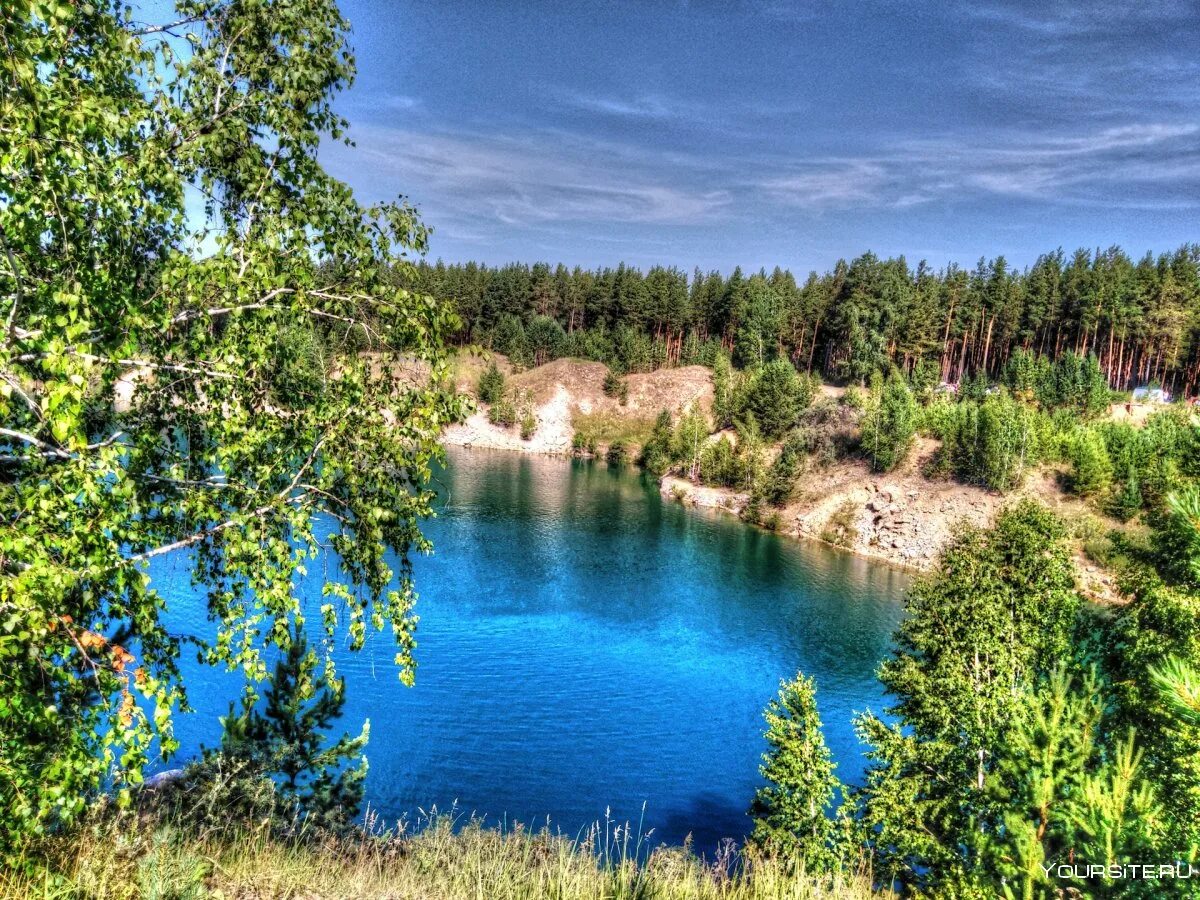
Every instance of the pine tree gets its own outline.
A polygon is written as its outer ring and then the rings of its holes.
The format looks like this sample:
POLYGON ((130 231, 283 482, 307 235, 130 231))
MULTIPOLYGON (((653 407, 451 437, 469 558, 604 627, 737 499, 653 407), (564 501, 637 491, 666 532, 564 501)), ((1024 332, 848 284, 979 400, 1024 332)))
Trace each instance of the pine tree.
POLYGON ((893 657, 882 664, 879 677, 896 702, 888 711, 900 721, 892 724, 870 714, 858 718, 859 735, 871 746, 864 809, 879 862, 889 876, 936 891, 979 882, 981 852, 972 839, 986 827, 995 827, 1003 811, 984 789, 1008 741, 1007 731, 1022 710, 1022 691, 1069 656, 1079 602, 1063 526, 1053 515, 1029 500, 1003 512, 990 532, 968 530, 944 553, 938 573, 916 584, 906 599, 907 616, 898 629, 893 657))
POLYGON ((505 385, 505 377, 493 361, 480 376, 478 382, 478 397, 481 402, 492 404, 497 402, 503 397, 505 385))
POLYGON ((1095 496, 1107 490, 1111 483, 1113 474, 1111 461, 1102 435, 1091 428, 1082 428, 1077 431, 1071 443, 1070 452, 1072 467, 1070 479, 1071 490, 1082 496, 1095 496))
POLYGON ((658 414, 652 434, 642 449, 639 463, 654 475, 661 476, 667 472, 672 462, 672 447, 673 429, 671 413, 664 409, 658 414))
POLYGON ((768 727, 765 737, 769 745, 759 772, 769 783, 757 791, 749 812, 755 823, 749 842, 763 853, 803 861, 808 871, 827 871, 833 863, 834 824, 826 812, 843 788, 834 772, 835 766, 821 731, 822 727, 816 704, 814 680, 799 673, 794 680, 782 683, 778 697, 771 701, 764 714, 768 727))
POLYGON ((305 816, 308 821, 325 828, 337 829, 347 826, 357 816, 362 804, 367 762, 363 753, 369 737, 369 722, 356 738, 345 734, 329 745, 325 731, 342 715, 345 699, 343 678, 324 679, 301 631, 296 627, 287 653, 279 659, 260 704, 246 701, 240 714, 235 715, 233 708, 223 722, 222 754, 248 763, 252 771, 273 777, 284 800, 305 816), (357 757, 358 765, 347 765, 357 757))

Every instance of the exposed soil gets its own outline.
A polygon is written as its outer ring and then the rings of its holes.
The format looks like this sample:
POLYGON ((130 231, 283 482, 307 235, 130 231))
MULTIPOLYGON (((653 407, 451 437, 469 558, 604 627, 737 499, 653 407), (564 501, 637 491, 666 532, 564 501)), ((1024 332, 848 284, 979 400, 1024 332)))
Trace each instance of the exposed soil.
MULTIPOLYGON (((521 439, 518 429, 492 425, 483 406, 464 423, 447 429, 443 436, 447 444, 550 454, 570 453, 577 417, 604 414, 612 418, 643 424, 651 421, 663 408, 677 414, 697 403, 706 413, 712 409, 712 387, 709 369, 698 366, 664 369, 651 373, 624 376, 628 391, 626 404, 604 394, 603 387, 607 367, 601 363, 570 359, 559 359, 542 366, 515 374, 505 358, 497 354, 492 358, 507 376, 506 391, 529 398, 538 428, 529 440, 521 439)), ((488 364, 477 357, 464 357, 456 362, 456 380, 460 390, 474 394, 479 374, 488 364)))

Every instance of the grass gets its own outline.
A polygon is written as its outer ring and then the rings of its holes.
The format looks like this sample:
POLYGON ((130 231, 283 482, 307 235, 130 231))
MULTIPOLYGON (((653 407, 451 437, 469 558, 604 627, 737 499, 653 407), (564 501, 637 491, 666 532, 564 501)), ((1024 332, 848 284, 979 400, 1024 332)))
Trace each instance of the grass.
POLYGON ((821 539, 833 545, 841 547, 848 547, 852 546, 858 535, 854 524, 858 507, 853 501, 847 500, 837 508, 829 518, 820 535, 821 539))
POLYGON ((82 830, 39 847, 26 871, 0 873, 0 899, 15 900, 78 898, 101 900, 185 900, 204 897, 249 898, 381 898, 435 900, 652 900, 860 900, 893 896, 874 892, 865 875, 810 877, 801 867, 770 861, 747 863, 732 848, 705 862, 684 847, 650 849, 626 827, 598 826, 576 839, 521 828, 491 829, 471 820, 458 830, 443 816, 413 834, 348 838, 277 837, 265 829, 228 828, 204 834, 127 817, 82 830))
POLYGON ((577 413, 573 416, 572 425, 576 432, 594 440, 599 447, 607 447, 620 441, 627 447, 642 447, 650 439, 655 423, 655 417, 637 417, 610 411, 598 410, 590 413, 577 413))

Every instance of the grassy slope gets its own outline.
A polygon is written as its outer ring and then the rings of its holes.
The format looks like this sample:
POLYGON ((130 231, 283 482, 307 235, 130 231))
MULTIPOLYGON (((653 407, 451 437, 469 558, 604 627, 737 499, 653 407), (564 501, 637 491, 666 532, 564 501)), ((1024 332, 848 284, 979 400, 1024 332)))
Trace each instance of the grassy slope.
POLYGON ((682 848, 660 848, 641 866, 632 863, 637 851, 623 835, 593 835, 593 840, 575 841, 516 829, 507 833, 470 825, 456 834, 446 825, 428 828, 416 836, 390 840, 317 841, 283 840, 248 831, 193 838, 167 827, 137 829, 126 826, 93 829, 44 848, 39 868, 30 874, 0 873, 0 898, 88 897, 103 900, 187 898, 211 896, 267 898, 418 898, 422 900, 576 898, 701 898, 717 900, 809 900, 860 900, 890 896, 873 892, 868 878, 857 876, 818 879, 774 864, 761 864, 748 874, 735 864, 706 864, 682 848), (45 868, 47 858, 57 875, 45 868))

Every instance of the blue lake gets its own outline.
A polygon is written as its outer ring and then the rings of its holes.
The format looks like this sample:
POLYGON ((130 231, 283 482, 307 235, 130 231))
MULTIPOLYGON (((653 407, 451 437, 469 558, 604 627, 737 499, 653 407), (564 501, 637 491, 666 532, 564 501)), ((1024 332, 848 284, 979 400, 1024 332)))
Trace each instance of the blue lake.
MULTIPOLYGON (((419 618, 416 687, 406 689, 397 681, 389 637, 372 635, 364 652, 338 652, 339 671, 348 679, 344 730, 356 731, 370 718, 368 803, 389 821, 436 807, 484 816, 491 822, 545 823, 573 835, 597 820, 642 821, 653 842, 679 843, 690 833, 702 851, 749 831, 745 811, 759 782, 757 768, 764 746, 761 712, 783 679, 800 670, 815 677, 826 735, 844 780, 857 782, 864 762, 852 728, 853 713, 885 705, 875 666, 888 653, 908 575, 825 547, 778 538, 720 514, 707 514, 660 498, 656 484, 632 469, 612 470, 602 464, 459 449, 441 475, 439 515, 426 526, 436 551, 415 561, 419 618)), ((234 677, 187 663, 185 674, 195 712, 178 718, 181 757, 220 740, 217 720, 240 688, 234 677)), ((151 573, 169 601, 172 621, 187 631, 204 632, 202 598, 190 588, 187 557, 159 560, 151 573)), ((318 603, 320 564, 313 564, 310 595, 318 603)))

